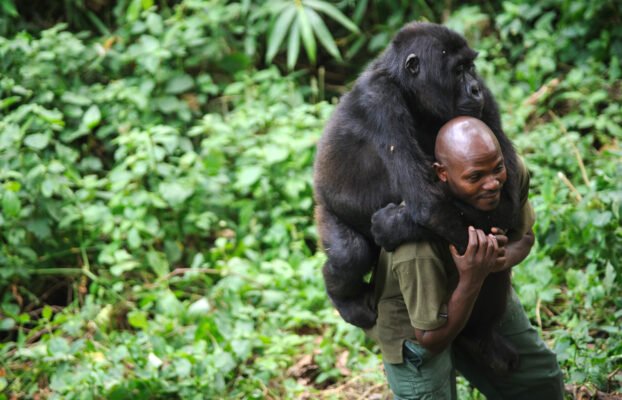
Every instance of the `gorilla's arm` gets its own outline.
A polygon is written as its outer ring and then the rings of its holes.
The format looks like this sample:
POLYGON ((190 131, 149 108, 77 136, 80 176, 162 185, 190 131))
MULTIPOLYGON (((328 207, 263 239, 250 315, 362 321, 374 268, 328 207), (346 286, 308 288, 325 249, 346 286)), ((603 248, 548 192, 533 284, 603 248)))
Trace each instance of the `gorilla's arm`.
MULTIPOLYGON (((382 135, 370 136, 383 163, 389 174, 393 191, 400 193, 406 205, 402 206, 391 205, 376 212, 372 218, 372 226, 377 225, 372 232, 377 243, 390 250, 403 242, 431 238, 433 233, 456 245, 460 252, 465 251, 468 240, 467 225, 462 217, 462 213, 444 193, 440 186, 433 180, 432 159, 422 149, 420 143, 414 138, 427 134, 423 132, 415 132, 415 123, 410 112, 406 107, 407 102, 395 100, 401 97, 400 91, 389 81, 378 80, 370 85, 380 85, 384 90, 373 90, 378 96, 375 105, 377 112, 367 114, 370 130, 386 133, 382 135)), ((428 132, 432 137, 436 136, 436 131, 428 132)))

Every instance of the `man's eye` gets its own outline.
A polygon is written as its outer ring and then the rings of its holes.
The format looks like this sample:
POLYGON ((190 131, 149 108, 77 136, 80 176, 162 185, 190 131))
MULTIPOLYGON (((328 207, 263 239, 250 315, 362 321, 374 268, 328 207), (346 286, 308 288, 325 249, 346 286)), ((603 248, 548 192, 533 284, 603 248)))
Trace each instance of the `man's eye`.
POLYGON ((476 175, 471 175, 467 178, 469 182, 473 183, 478 181, 480 179, 480 175, 478 174, 474 174, 476 175))
POLYGON ((496 167, 494 171, 498 173, 498 172, 502 172, 504 170, 504 166, 505 165, 501 164, 500 165, 496 167))

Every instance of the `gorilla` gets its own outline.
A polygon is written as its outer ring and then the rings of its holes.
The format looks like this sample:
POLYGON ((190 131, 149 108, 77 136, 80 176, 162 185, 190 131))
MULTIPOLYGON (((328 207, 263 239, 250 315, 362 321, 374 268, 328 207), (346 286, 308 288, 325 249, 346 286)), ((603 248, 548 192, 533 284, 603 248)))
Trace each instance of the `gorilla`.
MULTIPOLYGON (((365 328, 372 327, 377 316, 371 303, 373 290, 365 278, 376 264, 381 246, 390 251, 403 242, 441 238, 455 245, 462 254, 468 242, 468 224, 489 232, 493 226, 508 230, 516 226, 519 205, 517 181, 518 159, 512 144, 502 129, 498 107, 491 93, 473 67, 477 52, 471 49, 461 35, 441 25, 414 22, 402 28, 382 54, 371 63, 356 81, 351 91, 343 96, 326 126, 318 145, 314 168, 314 198, 316 203, 315 216, 321 243, 328 258, 322 270, 328 295, 344 320, 354 325, 365 328), (461 115, 477 117, 492 129, 500 144, 509 176, 503 188, 501 205, 493 212, 485 213, 459 203, 445 195, 433 171, 434 145, 437 132, 448 120, 461 115)), ((492 326, 503 314, 510 285, 510 271, 490 275, 485 283, 465 333, 492 341, 492 326)), ((496 343, 491 351, 503 349, 503 344, 496 343)))

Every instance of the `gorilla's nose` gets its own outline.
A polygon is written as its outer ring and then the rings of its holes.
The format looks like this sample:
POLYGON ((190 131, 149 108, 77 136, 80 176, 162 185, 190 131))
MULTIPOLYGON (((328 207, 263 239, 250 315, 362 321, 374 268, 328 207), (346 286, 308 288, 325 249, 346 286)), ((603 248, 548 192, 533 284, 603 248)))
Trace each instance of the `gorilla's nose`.
POLYGON ((468 88, 468 92, 473 98, 478 99, 482 96, 482 94, 478 81, 474 81, 470 83, 468 88))

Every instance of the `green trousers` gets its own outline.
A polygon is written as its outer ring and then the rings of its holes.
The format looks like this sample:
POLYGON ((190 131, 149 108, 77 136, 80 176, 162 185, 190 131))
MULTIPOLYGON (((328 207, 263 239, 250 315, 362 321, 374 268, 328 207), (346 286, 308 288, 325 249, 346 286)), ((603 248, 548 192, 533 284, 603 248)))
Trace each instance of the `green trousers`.
POLYGON ((510 341, 518 351, 520 359, 519 369, 506 376, 495 375, 492 371, 475 363, 467 354, 455 345, 438 354, 434 355, 415 342, 405 341, 403 348, 404 363, 399 364, 384 363, 386 376, 396 400, 422 399, 427 400, 457 399, 455 378, 456 370, 490 400, 503 399, 550 400, 563 400, 563 387, 562 374, 555 355, 545 344, 529 321, 514 291, 508 301, 506 312, 498 328, 499 332, 510 341))

